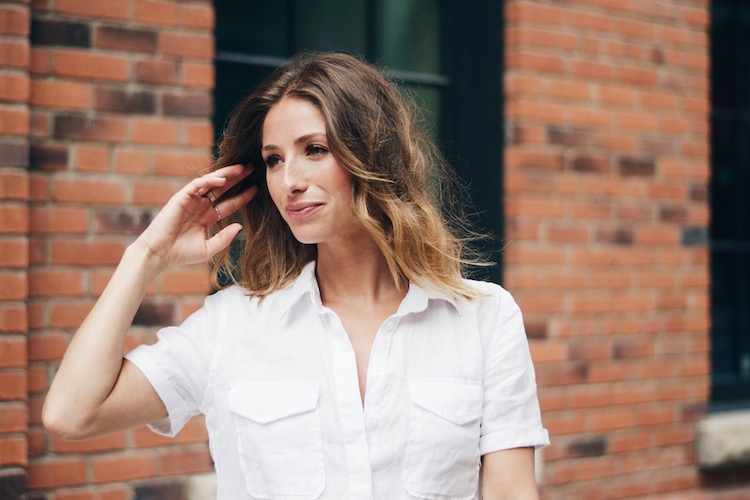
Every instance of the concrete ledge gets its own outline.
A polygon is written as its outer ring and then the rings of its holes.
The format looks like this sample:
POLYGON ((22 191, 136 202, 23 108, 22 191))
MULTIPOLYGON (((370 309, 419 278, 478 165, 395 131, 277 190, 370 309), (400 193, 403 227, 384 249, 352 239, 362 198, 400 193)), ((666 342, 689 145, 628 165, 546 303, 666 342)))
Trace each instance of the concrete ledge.
POLYGON ((186 482, 186 500, 206 500, 216 498, 217 485, 215 473, 207 473, 203 474, 197 474, 190 477, 186 482))
POLYGON ((732 466, 750 464, 750 411, 745 410, 731 412, 712 414, 697 424, 696 433, 697 460, 699 467, 706 469, 713 469, 732 466))

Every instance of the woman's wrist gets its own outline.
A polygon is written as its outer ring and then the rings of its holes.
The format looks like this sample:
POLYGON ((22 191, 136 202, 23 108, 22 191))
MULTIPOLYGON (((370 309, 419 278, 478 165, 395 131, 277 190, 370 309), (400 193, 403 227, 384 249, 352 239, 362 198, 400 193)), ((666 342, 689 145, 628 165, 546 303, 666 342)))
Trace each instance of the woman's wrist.
POLYGON ((138 272, 144 276, 149 282, 157 277, 168 265, 166 259, 162 256, 154 252, 139 238, 129 245, 126 249, 121 263, 135 266, 138 272))

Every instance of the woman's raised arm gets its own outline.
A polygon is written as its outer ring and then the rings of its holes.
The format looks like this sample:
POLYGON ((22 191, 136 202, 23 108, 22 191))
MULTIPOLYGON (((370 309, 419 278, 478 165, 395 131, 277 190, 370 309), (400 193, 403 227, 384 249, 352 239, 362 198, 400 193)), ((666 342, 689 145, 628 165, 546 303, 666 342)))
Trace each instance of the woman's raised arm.
POLYGON ((204 232, 221 216, 230 215, 250 201, 258 190, 254 186, 214 205, 205 194, 210 191, 215 199, 253 172, 250 166, 232 165, 195 179, 174 195, 139 238, 127 248, 109 283, 70 343, 48 393, 42 414, 44 426, 54 434, 66 439, 82 439, 151 422, 166 416, 166 409, 155 391, 142 373, 131 363, 123 361, 122 347, 135 314, 149 285, 159 273, 169 265, 206 262, 216 253, 227 246, 242 228, 239 224, 230 224, 208 240, 204 232))

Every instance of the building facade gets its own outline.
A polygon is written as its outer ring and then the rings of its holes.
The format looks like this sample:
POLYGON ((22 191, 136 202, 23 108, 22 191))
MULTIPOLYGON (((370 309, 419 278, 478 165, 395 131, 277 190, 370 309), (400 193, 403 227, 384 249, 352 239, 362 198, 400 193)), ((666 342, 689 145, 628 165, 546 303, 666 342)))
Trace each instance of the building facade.
MULTIPOLYGON (((734 197, 749 174, 729 173, 729 187, 715 186, 718 159, 712 163, 711 43, 711 14, 722 6, 750 15, 738 2, 698 0, 556 0, 456 1, 266 2, 251 7, 242 2, 185 0, 26 0, 0 4, 0 478, 0 498, 62 499, 198 498, 196 477, 210 477, 212 466, 201 419, 193 420, 176 440, 159 437, 143 428, 76 443, 59 441, 45 433, 39 420, 44 396, 69 339, 101 291, 123 251, 174 192, 209 163, 215 139, 232 104, 286 56, 298 50, 339 49, 361 54, 388 65, 426 110, 426 122, 472 190, 483 227, 501 237, 486 249, 499 266, 488 277, 502 282, 521 305, 536 369, 543 419, 553 443, 538 454, 538 477, 543 498, 750 498, 750 415, 742 392, 749 331, 741 333, 750 293, 730 280, 749 275, 739 264, 720 275, 724 235, 713 232, 711 191, 734 197), (737 317, 734 337, 712 337, 712 318, 737 317), (734 293, 728 314, 710 285, 717 280, 734 293)), ((177 323, 198 307, 209 289, 207 268, 199 266, 167 270, 152 286, 136 318, 126 348, 152 341, 158 326, 177 323)), ((735 140, 748 130, 745 103, 724 103, 732 128, 735 140)), ((733 233, 736 263, 745 262, 750 231, 733 233)), ((749 75, 750 42, 731 38, 729 51, 748 43, 735 61, 749 75)), ((747 226, 746 204, 722 209, 747 226)), ((729 15, 742 34, 747 19, 729 15)), ((750 158, 746 152, 732 157, 735 166, 750 158)))

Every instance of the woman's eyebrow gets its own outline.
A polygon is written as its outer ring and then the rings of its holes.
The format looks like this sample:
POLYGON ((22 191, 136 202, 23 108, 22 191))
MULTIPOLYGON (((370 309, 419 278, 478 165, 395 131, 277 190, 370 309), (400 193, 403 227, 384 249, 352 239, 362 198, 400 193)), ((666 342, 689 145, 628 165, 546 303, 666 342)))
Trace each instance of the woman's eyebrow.
MULTIPOLYGON (((306 142, 311 139, 319 137, 325 139, 327 137, 325 132, 316 132, 301 136, 294 140, 295 145, 306 142)), ((262 151, 272 150, 279 149, 278 146, 271 144, 266 145, 262 146, 262 151)))

